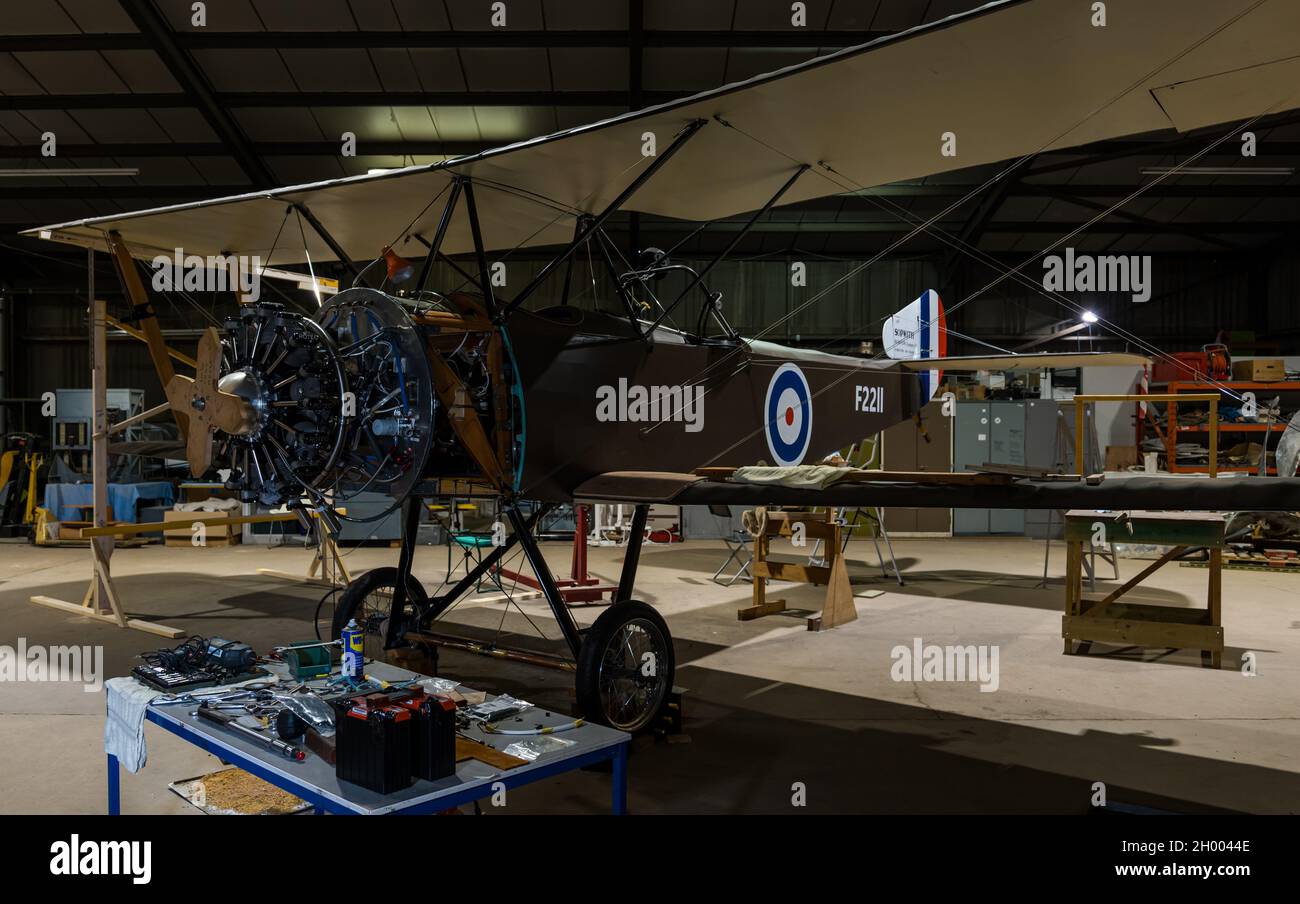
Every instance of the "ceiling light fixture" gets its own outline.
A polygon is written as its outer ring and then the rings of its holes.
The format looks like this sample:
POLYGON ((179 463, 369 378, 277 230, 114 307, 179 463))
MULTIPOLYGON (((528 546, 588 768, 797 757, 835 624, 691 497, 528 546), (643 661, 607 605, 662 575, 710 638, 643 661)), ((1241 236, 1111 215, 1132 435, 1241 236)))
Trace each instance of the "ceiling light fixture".
POLYGON ((40 168, 0 169, 0 178, 88 177, 131 177, 139 175, 139 168, 89 168, 62 167, 58 168, 40 168))
POLYGON ((1273 167, 1215 166, 1190 166, 1188 167, 1143 167, 1138 171, 1143 175, 1202 175, 1225 176, 1293 176, 1296 168, 1283 166, 1273 167))

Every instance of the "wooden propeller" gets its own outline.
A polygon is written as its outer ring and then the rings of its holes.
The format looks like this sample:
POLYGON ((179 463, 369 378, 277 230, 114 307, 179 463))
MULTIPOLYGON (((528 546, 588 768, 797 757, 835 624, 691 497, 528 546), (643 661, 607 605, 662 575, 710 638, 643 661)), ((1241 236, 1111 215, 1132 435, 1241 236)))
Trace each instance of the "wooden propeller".
POLYGON ((168 402, 173 411, 188 415, 186 455, 193 477, 200 477, 212 464, 213 432, 218 429, 230 434, 240 433, 252 417, 251 406, 242 398, 219 390, 218 383, 222 352, 219 332, 210 326, 201 336, 196 356, 196 373, 193 379, 182 375, 174 375, 165 387, 168 402))

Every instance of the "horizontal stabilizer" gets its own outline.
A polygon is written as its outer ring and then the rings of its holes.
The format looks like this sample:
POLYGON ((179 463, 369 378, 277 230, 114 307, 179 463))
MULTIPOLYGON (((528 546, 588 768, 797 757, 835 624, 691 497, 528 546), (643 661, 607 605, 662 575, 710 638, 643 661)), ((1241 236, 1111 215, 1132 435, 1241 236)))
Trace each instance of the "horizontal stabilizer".
MULTIPOLYGON (((1081 352, 1075 353, 1014 354, 985 356, 947 357, 942 360, 943 369, 950 371, 977 371, 1034 370, 1046 368, 1069 368, 1093 366, 1130 366, 1139 367, 1151 364, 1150 359, 1141 355, 1125 352, 1081 352)), ((918 359, 898 362, 905 368, 916 371, 927 371, 934 367, 934 360, 918 359)))

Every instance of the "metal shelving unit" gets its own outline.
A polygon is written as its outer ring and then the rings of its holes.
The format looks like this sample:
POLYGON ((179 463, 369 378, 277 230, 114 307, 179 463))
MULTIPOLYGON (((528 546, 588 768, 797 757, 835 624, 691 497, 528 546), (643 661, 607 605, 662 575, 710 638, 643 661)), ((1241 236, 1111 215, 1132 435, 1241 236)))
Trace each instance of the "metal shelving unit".
MULTIPOLYGON (((1266 393, 1270 395, 1292 392, 1297 394, 1295 407, 1300 407, 1300 382, 1256 382, 1230 381, 1219 383, 1195 382, 1170 382, 1167 391, 1170 396, 1189 395, 1187 399, 1170 398, 1167 403, 1168 414, 1165 434, 1166 462, 1169 473, 1215 473, 1218 469, 1218 438, 1226 434, 1281 433, 1287 429, 1286 415, 1275 424, 1251 423, 1213 423, 1217 419, 1216 405, 1211 405, 1211 423, 1191 425, 1178 425, 1178 404, 1199 401, 1207 394, 1222 396, 1222 390, 1255 393, 1257 400, 1261 400, 1266 393), (1208 433, 1209 465, 1178 464, 1176 447, 1180 437, 1208 433)), ((1265 470, 1271 476, 1276 476, 1276 468, 1269 467, 1265 470)), ((1267 447, 1276 448, 1271 436, 1267 447)), ((1257 470, 1257 464, 1250 469, 1257 470)))

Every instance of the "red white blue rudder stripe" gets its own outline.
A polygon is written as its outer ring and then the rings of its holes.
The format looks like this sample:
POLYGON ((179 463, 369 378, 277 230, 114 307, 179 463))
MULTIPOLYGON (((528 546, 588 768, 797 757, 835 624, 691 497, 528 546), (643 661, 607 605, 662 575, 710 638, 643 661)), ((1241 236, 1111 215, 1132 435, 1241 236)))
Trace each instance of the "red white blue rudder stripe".
MULTIPOLYGON (((926 290, 916 300, 886 319, 882 332, 882 339, 887 357, 898 360, 917 360, 940 359, 947 355, 947 330, 943 303, 935 290, 926 290)), ((942 379, 942 369, 919 372, 923 401, 932 398, 942 379)))

